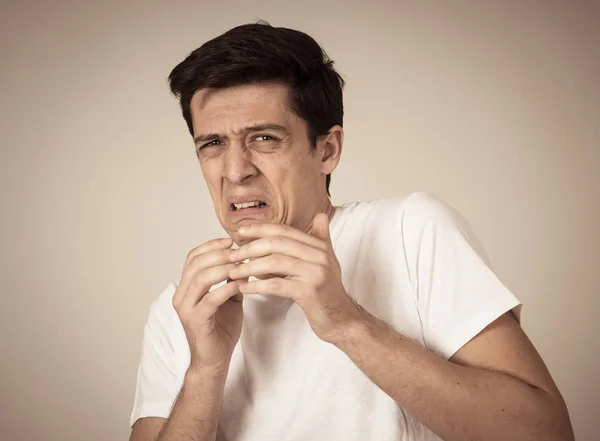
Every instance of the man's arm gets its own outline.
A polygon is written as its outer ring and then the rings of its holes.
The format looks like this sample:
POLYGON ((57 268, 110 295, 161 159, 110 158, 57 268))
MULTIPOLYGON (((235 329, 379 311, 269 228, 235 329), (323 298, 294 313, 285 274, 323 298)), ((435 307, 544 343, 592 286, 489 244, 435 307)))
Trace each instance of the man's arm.
POLYGON ((166 418, 158 417, 145 417, 138 419, 134 424, 130 436, 129 441, 152 441, 157 440, 160 432, 166 421, 166 418))
POLYGON ((187 371, 183 386, 168 419, 158 418, 142 418, 134 424, 129 441, 215 441, 216 437, 224 390, 226 374, 206 371, 187 371))
POLYGON ((303 309, 312 329, 319 338, 340 348, 377 385, 400 405, 446 441, 534 441, 572 441, 573 434, 566 407, 543 362, 511 313, 506 313, 479 332, 471 325, 469 331, 474 338, 461 337, 461 350, 452 347, 460 339, 451 337, 466 319, 476 317, 489 323, 494 319, 479 315, 485 306, 495 308, 498 316, 518 304, 469 245, 458 228, 439 205, 428 200, 415 199, 415 213, 403 215, 404 238, 419 240, 407 244, 409 270, 418 286, 419 311, 423 318, 424 338, 431 352, 370 315, 353 302, 343 287, 340 265, 333 249, 326 216, 319 214, 314 218, 311 235, 281 225, 253 224, 239 230, 239 234, 256 239, 232 253, 231 258, 236 261, 249 260, 236 266, 229 275, 233 279, 251 276, 264 278, 239 285, 243 294, 259 293, 291 298, 303 309), (432 352, 436 349, 441 352, 455 353, 450 362, 432 352))
POLYGON ((447 441, 483 440, 488 441, 520 440, 571 441, 574 437, 566 405, 539 355, 511 313, 504 314, 468 343, 447 362, 363 311, 364 319, 359 320, 334 344, 344 351, 367 376, 402 407, 408 411, 439 436, 447 441))
POLYGON ((239 281, 225 283, 229 270, 236 266, 229 262, 231 238, 210 240, 190 251, 186 259, 182 276, 172 295, 170 289, 162 294, 156 306, 152 306, 144 334, 144 342, 138 377, 135 405, 132 419, 153 415, 169 415, 168 419, 150 419, 134 424, 130 440, 138 441, 215 441, 226 380, 233 351, 240 337, 243 316, 239 281), (173 334, 175 321, 181 322, 190 350, 190 362, 185 376, 181 382, 174 364, 175 355, 170 338, 173 334))

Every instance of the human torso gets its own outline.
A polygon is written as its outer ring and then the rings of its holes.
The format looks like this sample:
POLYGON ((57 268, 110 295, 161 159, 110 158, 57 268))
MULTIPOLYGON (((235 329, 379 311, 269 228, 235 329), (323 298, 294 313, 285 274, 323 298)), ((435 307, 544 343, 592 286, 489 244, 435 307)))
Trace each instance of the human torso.
MULTIPOLYGON (((244 322, 241 339, 234 352, 226 385, 217 441, 298 441, 343 440, 347 441, 382 440, 438 440, 435 436, 370 381, 340 349, 319 339, 311 329, 301 308, 287 299, 257 295, 244 300, 244 322)), ((382 208, 376 204, 361 203, 339 208, 332 224, 332 237, 336 254, 341 265, 344 285, 349 294, 371 313, 417 341, 421 339, 419 318, 410 285, 401 265, 392 261, 399 245, 386 232, 395 227, 384 222, 395 222, 376 212, 382 208)))

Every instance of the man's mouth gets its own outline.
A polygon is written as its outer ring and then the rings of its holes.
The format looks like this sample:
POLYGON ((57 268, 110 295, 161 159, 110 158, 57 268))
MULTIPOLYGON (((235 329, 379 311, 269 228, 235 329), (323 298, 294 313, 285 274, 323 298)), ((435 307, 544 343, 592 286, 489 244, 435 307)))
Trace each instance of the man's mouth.
POLYGON ((267 206, 265 202, 258 200, 254 201, 252 201, 237 203, 233 203, 230 205, 232 210, 234 211, 238 211, 251 208, 261 208, 267 206))

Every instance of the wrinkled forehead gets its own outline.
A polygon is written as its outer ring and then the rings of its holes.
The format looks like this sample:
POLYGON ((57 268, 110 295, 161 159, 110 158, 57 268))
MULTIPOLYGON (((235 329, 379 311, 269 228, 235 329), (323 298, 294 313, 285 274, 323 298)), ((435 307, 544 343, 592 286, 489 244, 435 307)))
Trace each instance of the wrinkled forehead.
POLYGON ((202 131, 211 131, 220 132, 239 129, 254 124, 267 122, 287 126, 293 125, 298 117, 290 110, 288 87, 277 84, 269 84, 263 85, 254 84, 221 89, 201 89, 194 94, 191 101, 191 114, 195 133, 202 131))

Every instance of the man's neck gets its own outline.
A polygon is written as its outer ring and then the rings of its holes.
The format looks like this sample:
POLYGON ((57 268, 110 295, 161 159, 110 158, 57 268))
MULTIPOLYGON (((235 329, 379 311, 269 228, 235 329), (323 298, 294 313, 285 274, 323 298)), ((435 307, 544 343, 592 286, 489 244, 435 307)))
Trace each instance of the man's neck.
MULTIPOLYGON (((316 214, 320 213, 324 213, 328 215, 329 222, 331 222, 335 214, 336 209, 331 202, 330 198, 326 198, 322 205, 321 203, 318 208, 314 214, 313 219, 316 214)), ((309 224, 307 233, 312 235, 312 218, 309 224)))

